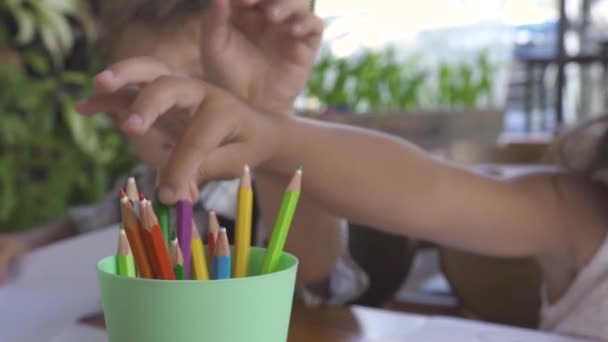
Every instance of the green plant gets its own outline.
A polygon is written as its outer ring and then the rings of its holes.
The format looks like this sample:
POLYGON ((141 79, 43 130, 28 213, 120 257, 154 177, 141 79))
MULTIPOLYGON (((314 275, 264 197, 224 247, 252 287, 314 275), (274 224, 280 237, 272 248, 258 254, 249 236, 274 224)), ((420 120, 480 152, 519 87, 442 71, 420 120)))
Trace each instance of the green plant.
POLYGON ((403 60, 399 60, 394 49, 388 49, 381 51, 366 51, 354 58, 348 59, 337 58, 324 50, 314 68, 306 88, 305 95, 318 100, 323 107, 347 107, 357 112, 370 112, 395 111, 413 109, 441 109, 446 108, 463 109, 486 105, 491 105, 493 72, 495 68, 489 61, 487 52, 481 52, 473 63, 439 63, 436 69, 422 66, 421 57, 417 56, 403 60))
MULTIPOLYGON (((0 52, 14 56, 12 64, 2 64, 0 72, 0 231, 18 230, 59 215, 71 205, 89 203, 98 199, 110 186, 116 176, 132 166, 133 158, 123 139, 112 126, 107 117, 84 118, 74 111, 74 102, 90 91, 90 77, 100 67, 101 61, 87 56, 88 65, 78 69, 66 68, 66 60, 73 53, 88 54, 88 45, 81 51, 73 51, 79 39, 89 43, 93 33, 82 35, 83 25, 74 17, 90 18, 89 14, 77 14, 87 8, 85 1, 41 0, 7 0, 0 5, 0 16, 3 20, 0 26, 0 52)), ((83 26, 92 26, 92 22, 87 21, 83 26)))

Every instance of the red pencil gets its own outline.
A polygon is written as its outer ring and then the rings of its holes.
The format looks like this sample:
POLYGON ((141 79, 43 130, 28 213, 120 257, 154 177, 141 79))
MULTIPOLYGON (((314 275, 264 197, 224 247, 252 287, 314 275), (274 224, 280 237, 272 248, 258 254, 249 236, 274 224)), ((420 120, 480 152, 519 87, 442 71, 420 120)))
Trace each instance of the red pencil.
POLYGON ((154 271, 158 279, 171 280, 175 280, 175 276, 168 251, 157 219, 152 209, 150 202, 146 200, 147 201, 142 201, 141 212, 143 227, 144 243, 147 244, 150 257, 152 260, 152 266, 155 268, 154 271))
POLYGON ((209 257, 211 258, 214 256, 215 248, 216 243, 220 227, 220 225, 215 212, 210 210, 209 216, 207 239, 209 257))

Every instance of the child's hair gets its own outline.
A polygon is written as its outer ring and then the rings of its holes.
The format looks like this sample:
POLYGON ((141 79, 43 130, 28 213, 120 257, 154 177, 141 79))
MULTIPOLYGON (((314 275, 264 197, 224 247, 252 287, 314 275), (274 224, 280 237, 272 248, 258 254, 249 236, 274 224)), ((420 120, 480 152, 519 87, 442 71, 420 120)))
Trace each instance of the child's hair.
POLYGON ((559 138, 557 143, 550 156, 558 165, 569 171, 580 175, 586 178, 606 184, 608 183, 608 114, 606 114, 582 123, 559 138))
POLYGON ((96 5, 96 12, 98 13, 102 35, 100 46, 102 53, 112 55, 112 47, 119 44, 124 32, 129 28, 137 25, 144 26, 146 31, 154 34, 168 32, 173 33, 184 28, 184 22, 188 22, 194 17, 198 17, 208 4, 209 0, 99 0, 96 5))

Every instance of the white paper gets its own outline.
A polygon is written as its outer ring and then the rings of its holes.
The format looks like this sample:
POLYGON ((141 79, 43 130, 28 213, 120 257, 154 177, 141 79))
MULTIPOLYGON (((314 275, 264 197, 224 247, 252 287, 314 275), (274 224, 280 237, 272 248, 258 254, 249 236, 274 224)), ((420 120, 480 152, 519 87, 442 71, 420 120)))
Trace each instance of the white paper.
POLYGON ((113 254, 116 248, 117 227, 110 228, 68 239, 32 252, 21 260, 14 274, 10 277, 5 286, 0 287, 0 341, 22 342, 46 341, 56 336, 83 316, 101 312, 101 305, 95 264, 102 258, 113 254))
POLYGON ((589 340, 573 338, 541 332, 536 330, 519 328, 499 325, 464 319, 441 317, 433 317, 420 329, 413 333, 406 336, 411 341, 439 342, 449 341, 452 342, 590 342, 589 340))
POLYGON ((108 342, 108 335, 106 331, 101 329, 82 324, 75 323, 65 328, 61 333, 61 334, 49 340, 49 342, 108 342))

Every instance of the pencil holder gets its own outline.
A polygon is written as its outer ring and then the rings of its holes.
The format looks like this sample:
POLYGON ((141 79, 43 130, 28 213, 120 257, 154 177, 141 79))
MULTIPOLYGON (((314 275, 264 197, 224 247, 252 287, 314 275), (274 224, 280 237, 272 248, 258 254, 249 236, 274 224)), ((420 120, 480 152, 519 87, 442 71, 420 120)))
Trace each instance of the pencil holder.
MULTIPOLYGON (((115 257, 106 257, 98 263, 97 268, 106 325, 110 342, 132 342, 136 341, 157 342, 194 342, 201 341, 234 342, 283 342, 287 340, 298 260, 291 254, 283 253, 280 258, 277 271, 269 274, 222 280, 189 280, 173 281, 132 278, 117 275, 115 257)), ((266 249, 251 247, 249 274, 259 274, 266 249)))

